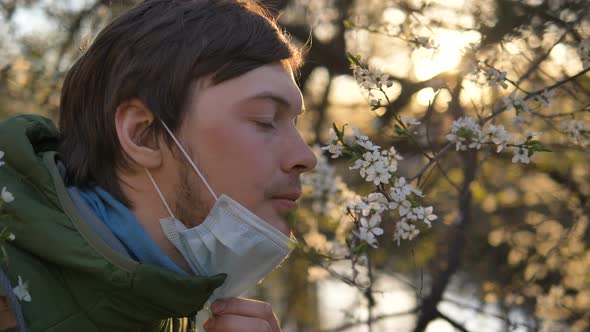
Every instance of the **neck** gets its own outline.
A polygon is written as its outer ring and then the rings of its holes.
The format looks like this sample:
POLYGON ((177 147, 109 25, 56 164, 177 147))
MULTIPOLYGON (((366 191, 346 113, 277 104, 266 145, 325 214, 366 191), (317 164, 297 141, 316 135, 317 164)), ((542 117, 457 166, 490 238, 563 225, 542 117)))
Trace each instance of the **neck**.
POLYGON ((133 207, 131 211, 154 243, 165 254, 179 267, 190 275, 192 271, 182 255, 168 239, 165 235, 160 224, 160 220, 169 216, 168 212, 164 206, 155 190, 151 185, 144 170, 143 174, 139 172, 131 176, 120 175, 120 183, 123 193, 128 197, 131 202, 133 207))

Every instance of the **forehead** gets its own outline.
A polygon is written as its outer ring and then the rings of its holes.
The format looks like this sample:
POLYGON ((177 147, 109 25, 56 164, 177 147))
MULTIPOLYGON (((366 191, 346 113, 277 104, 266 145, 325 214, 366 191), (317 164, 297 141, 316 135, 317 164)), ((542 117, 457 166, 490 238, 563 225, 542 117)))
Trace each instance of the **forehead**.
POLYGON ((215 85, 199 84, 193 90, 193 102, 190 103, 198 109, 202 106, 208 108, 214 105, 218 108, 230 108, 251 98, 259 96, 276 96, 281 98, 288 102, 293 110, 297 111, 301 111, 303 104, 302 94, 294 80, 292 72, 285 68, 280 64, 268 64, 252 70, 240 76, 215 85))

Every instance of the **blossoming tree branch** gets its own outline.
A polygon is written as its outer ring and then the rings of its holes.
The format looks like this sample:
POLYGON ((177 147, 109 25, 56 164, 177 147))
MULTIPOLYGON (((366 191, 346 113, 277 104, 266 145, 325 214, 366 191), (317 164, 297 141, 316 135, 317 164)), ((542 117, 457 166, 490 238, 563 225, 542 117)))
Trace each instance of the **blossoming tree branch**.
MULTIPOLYGON (((423 331, 431 320, 442 317, 461 331, 468 330, 463 326, 437 309, 452 276, 461 266, 461 255, 466 245, 467 229, 473 225, 473 186, 492 153, 504 161, 504 168, 534 165, 536 157, 541 153, 551 154, 556 146, 563 151, 569 149, 584 149, 590 141, 590 133, 585 116, 587 105, 567 112, 554 106, 568 94, 580 93, 571 90, 590 70, 590 41, 579 40, 574 48, 583 67, 573 74, 549 82, 544 87, 526 79, 536 71, 541 71, 540 65, 555 46, 563 42, 568 34, 576 35, 573 28, 587 13, 583 9, 576 20, 550 48, 519 77, 518 73, 498 66, 484 55, 490 53, 485 41, 469 44, 463 51, 461 57, 462 68, 455 78, 459 80, 453 87, 434 78, 429 81, 435 91, 434 100, 441 89, 449 91, 448 111, 454 118, 446 133, 440 133, 440 137, 430 137, 428 129, 434 99, 422 118, 414 118, 395 108, 390 89, 400 79, 372 66, 359 55, 348 53, 352 75, 366 98, 368 112, 389 114, 391 120, 383 123, 388 129, 391 142, 405 141, 414 146, 422 157, 422 166, 409 173, 400 172, 400 166, 406 160, 394 145, 381 146, 372 141, 368 134, 361 132, 354 123, 332 123, 328 144, 318 149, 319 161, 316 173, 306 176, 305 183, 311 187, 311 209, 319 216, 331 218, 339 223, 334 234, 327 236, 320 234, 318 225, 314 224, 304 238, 308 251, 316 255, 313 260, 330 275, 358 288, 365 294, 369 319, 356 322, 372 326, 374 321, 383 318, 374 316, 371 311, 374 304, 373 285, 375 270, 371 260, 371 251, 376 250, 386 241, 392 241, 399 247, 403 241, 413 241, 423 233, 432 231, 431 226, 439 220, 436 201, 423 187, 429 175, 436 169, 456 189, 459 214, 450 223, 454 233, 449 245, 447 263, 430 286, 429 294, 418 293, 421 302, 417 308, 406 313, 420 313, 414 331, 423 331), (465 108, 459 102, 464 80, 481 88, 490 87, 493 98, 480 107, 465 108), (329 160, 346 160, 349 172, 356 172, 365 183, 359 191, 353 190, 336 173, 336 169, 329 160), (449 177, 440 161, 455 153, 463 163, 462 183, 457 184, 449 177), (331 266, 342 259, 352 262, 352 274, 338 272, 331 266), (561 145, 554 144, 545 132, 561 134, 561 145)), ((360 26, 345 21, 348 28, 365 30, 404 40, 414 48, 437 52, 439 47, 431 36, 400 37, 376 26, 360 26)), ((499 317, 511 325, 518 325, 507 318, 499 317)))

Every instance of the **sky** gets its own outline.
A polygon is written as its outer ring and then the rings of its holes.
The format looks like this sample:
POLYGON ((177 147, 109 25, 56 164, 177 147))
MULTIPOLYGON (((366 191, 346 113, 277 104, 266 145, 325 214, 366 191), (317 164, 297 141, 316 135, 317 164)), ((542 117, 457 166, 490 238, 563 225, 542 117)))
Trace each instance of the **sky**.
POLYGON ((94 2, 90 0, 40 0, 38 4, 27 8, 20 6, 16 9, 13 19, 17 35, 25 35, 37 32, 53 29, 55 24, 45 13, 43 8, 46 6, 56 6, 59 8, 67 8, 70 10, 75 11, 85 7, 94 2))

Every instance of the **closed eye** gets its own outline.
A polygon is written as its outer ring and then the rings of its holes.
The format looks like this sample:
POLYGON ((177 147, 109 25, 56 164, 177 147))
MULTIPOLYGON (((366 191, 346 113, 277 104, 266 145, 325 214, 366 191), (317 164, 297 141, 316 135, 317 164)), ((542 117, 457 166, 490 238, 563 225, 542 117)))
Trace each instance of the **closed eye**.
POLYGON ((254 121, 257 126, 258 127, 264 130, 271 130, 276 128, 272 122, 254 121))

